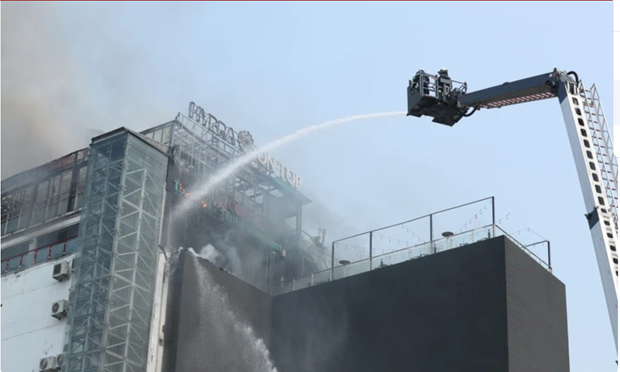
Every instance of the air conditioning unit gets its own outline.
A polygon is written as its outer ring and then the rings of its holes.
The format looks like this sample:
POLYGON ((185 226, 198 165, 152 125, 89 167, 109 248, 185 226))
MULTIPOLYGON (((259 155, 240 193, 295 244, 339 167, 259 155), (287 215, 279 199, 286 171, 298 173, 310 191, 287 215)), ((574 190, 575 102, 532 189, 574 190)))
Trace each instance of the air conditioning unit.
POLYGON ((67 300, 62 299, 64 300, 60 300, 53 303, 51 311, 52 312, 51 316, 59 320, 67 316, 68 310, 68 304, 67 300))
POLYGON ((57 362, 57 358, 55 356, 51 356, 49 357, 43 358, 40 360, 39 369, 40 372, 52 372, 59 371, 59 366, 57 362))
POLYGON ((53 272, 52 277, 60 282, 64 279, 68 278, 70 274, 71 270, 71 266, 69 262, 65 261, 61 261, 53 266, 53 272))
POLYGON ((64 358, 64 354, 58 354, 56 357, 56 362, 58 366, 59 370, 61 370, 63 365, 64 358))

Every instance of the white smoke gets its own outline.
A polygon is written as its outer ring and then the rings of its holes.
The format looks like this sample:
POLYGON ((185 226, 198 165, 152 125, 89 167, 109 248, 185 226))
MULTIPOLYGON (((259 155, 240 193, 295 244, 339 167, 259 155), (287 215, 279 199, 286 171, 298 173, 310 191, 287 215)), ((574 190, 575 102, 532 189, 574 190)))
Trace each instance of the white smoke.
POLYGON ((221 255, 218 251, 213 245, 209 244, 207 244, 207 245, 203 247, 197 252, 195 252, 192 247, 189 249, 193 254, 197 256, 205 259, 209 261, 210 262, 217 263, 218 259, 221 260, 221 255))
POLYGON ((226 244, 224 249, 219 249, 211 244, 207 244, 197 251, 192 248, 188 248, 189 252, 198 257, 204 259, 217 266, 222 268, 242 280, 247 280, 247 273, 243 269, 244 265, 243 264, 237 248, 231 244, 226 244))

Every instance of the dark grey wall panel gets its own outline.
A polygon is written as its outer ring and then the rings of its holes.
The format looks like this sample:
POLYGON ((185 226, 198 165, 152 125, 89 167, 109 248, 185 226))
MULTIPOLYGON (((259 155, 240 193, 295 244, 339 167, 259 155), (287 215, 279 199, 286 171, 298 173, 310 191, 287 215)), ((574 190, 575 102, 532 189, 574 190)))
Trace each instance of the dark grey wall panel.
POLYGON ((166 346, 166 372, 214 371, 267 372, 271 369, 266 349, 258 340, 263 339, 279 372, 401 371, 458 372, 569 372, 566 309, 564 285, 503 236, 449 251, 278 296, 273 298, 205 261, 186 254, 179 265, 180 280, 171 282, 174 300, 169 303, 166 346))
POLYGON ((273 299, 272 332, 272 352, 280 372, 333 371, 446 371, 475 372, 488 371, 499 372, 508 370, 506 292, 504 262, 503 237, 403 263, 356 276, 278 296, 273 299))
POLYGON ((506 248, 507 305, 508 311, 508 336, 510 372, 569 372, 569 358, 565 285, 537 263, 523 251, 508 241, 506 248))
POLYGON ((204 260, 187 253, 184 258, 183 283, 180 299, 181 305, 178 327, 176 366, 175 372, 194 372, 198 371, 223 372, 236 371, 240 372, 267 371, 269 364, 267 349, 269 342, 271 303, 271 297, 263 292, 204 260))

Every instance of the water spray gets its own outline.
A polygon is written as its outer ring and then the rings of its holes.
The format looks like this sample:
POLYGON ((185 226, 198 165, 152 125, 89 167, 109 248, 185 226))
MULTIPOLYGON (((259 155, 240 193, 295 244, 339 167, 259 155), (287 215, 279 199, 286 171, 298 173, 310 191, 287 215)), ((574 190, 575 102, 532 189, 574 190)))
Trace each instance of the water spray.
POLYGON ((192 327, 197 331, 190 335, 189 345, 191 350, 187 349, 183 350, 185 360, 199 361, 204 364, 216 362, 208 357, 218 354, 217 364, 210 367, 214 370, 230 370, 240 372, 278 372, 272 362, 270 354, 265 341, 255 333, 250 323, 234 309, 224 288, 220 286, 204 264, 199 261, 206 257, 190 247, 187 251, 191 256, 191 262, 192 268, 196 274, 199 291, 196 299, 198 307, 201 311, 201 318, 192 327), (194 353, 203 347, 210 349, 199 356, 194 353))
POLYGON ((304 128, 283 137, 264 146, 251 151, 237 158, 225 167, 220 169, 202 186, 185 199, 175 211, 174 214, 187 211, 191 205, 207 195, 211 190, 222 182, 230 177, 241 167, 249 163, 263 153, 269 152, 281 146, 306 136, 316 131, 330 127, 354 121, 397 116, 404 116, 406 112, 389 112, 385 113, 380 113, 352 116, 329 121, 316 125, 304 128))

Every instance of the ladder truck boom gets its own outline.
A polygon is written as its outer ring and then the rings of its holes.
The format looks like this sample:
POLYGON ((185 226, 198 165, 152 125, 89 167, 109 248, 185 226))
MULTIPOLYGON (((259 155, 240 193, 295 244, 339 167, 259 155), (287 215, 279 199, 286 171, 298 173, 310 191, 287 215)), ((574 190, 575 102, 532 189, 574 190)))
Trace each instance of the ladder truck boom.
POLYGON ((557 97, 562 111, 586 208, 586 217, 592 238, 616 346, 618 348, 618 288, 618 254, 616 250, 618 239, 618 164, 612 148, 612 140, 596 85, 587 90, 575 72, 565 72, 554 68, 552 72, 467 93, 467 83, 455 81, 450 78, 446 69, 442 69, 436 76, 420 70, 409 83, 407 90, 408 104, 407 115, 417 117, 428 116, 433 118, 433 122, 449 126, 453 126, 464 117, 469 117, 479 110, 496 108, 557 97))

